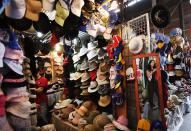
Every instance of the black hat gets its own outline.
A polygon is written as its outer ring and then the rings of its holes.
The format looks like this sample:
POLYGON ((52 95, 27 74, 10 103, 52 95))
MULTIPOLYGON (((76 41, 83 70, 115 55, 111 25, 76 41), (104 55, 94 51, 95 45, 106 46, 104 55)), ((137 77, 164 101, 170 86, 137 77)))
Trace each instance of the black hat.
POLYGON ((33 22, 33 25, 35 29, 36 30, 44 34, 49 32, 50 30, 50 21, 47 15, 43 13, 40 13, 39 16, 39 20, 35 22, 33 22))
POLYGON ((30 28, 32 25, 32 21, 24 17, 21 19, 14 19, 6 17, 6 20, 9 25, 11 25, 11 27, 19 31, 25 31, 29 29, 30 29, 30 28))
POLYGON ((158 28, 163 28, 167 26, 170 22, 170 14, 169 10, 162 5, 157 5, 154 7, 153 8, 151 12, 151 20, 154 25, 158 28))
POLYGON ((57 38, 63 37, 64 35, 64 31, 63 27, 58 24, 54 21, 52 21, 51 24, 51 32, 54 32, 57 38))
POLYGON ((48 55, 51 50, 51 46, 50 43, 45 43, 43 47, 43 49, 41 49, 41 53, 44 55, 48 55))

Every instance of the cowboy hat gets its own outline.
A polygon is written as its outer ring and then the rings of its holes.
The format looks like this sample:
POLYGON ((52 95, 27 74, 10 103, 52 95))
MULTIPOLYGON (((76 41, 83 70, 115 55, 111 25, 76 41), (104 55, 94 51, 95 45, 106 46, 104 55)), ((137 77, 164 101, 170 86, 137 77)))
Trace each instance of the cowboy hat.
POLYGON ((82 72, 81 82, 84 82, 90 79, 89 73, 88 72, 84 72, 83 74, 82 72))
POLYGON ((98 91, 99 87, 98 89, 98 83, 95 81, 91 81, 90 84, 89 88, 88 86, 88 91, 89 93, 93 93, 97 91, 98 91))
POLYGON ((89 61, 90 61, 94 58, 98 56, 98 54, 96 50, 94 49, 95 50, 91 50, 87 55, 89 61))
POLYGON ((151 12, 151 20, 154 25, 158 28, 165 28, 170 22, 170 13, 168 9, 162 5, 157 5, 155 6, 154 6, 151 12))
POLYGON ((92 71, 96 69, 98 67, 98 63, 96 61, 93 61, 88 63, 89 65, 89 70, 87 71, 92 71))
POLYGON ((98 42, 96 41, 92 41, 94 42, 90 42, 86 45, 88 45, 88 51, 90 51, 96 48, 98 44, 98 42))
POLYGON ((132 38, 129 43, 129 51, 134 54, 137 54, 141 52, 144 46, 143 39, 146 37, 142 35, 141 36, 137 36, 132 38))
POLYGON ((98 102, 99 106, 103 107, 107 107, 111 102, 111 97, 108 95, 103 95, 105 96, 100 96, 100 98, 98 102))

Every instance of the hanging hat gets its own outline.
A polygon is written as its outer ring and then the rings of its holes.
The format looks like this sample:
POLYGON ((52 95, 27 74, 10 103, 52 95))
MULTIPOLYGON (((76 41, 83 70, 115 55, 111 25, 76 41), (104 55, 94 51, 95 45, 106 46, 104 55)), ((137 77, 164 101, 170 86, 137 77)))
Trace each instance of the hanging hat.
POLYGON ((12 104, 8 107, 7 107, 6 111, 18 117, 26 119, 29 118, 31 107, 31 103, 28 101, 24 102, 18 103, 10 103, 12 104))
POLYGON ((122 105, 124 101, 123 94, 121 93, 115 93, 112 95, 112 99, 114 103, 118 106, 122 105))
POLYGON ((33 24, 33 28, 34 26, 35 30, 44 34, 48 33, 50 30, 50 21, 47 15, 41 12, 40 14, 39 12, 39 17, 38 21, 34 21, 33 24))
POLYGON ((84 82, 90 79, 90 76, 88 72, 84 72, 83 74, 82 72, 81 81, 82 82, 84 82))
POLYGON ((104 131, 117 131, 116 126, 115 128, 114 124, 110 123, 104 126, 104 131))
POLYGON ((81 67, 80 70, 82 71, 90 69, 89 68, 88 62, 85 60, 81 63, 81 67))
POLYGON ((173 64, 174 61, 173 60, 171 54, 168 54, 167 61, 168 64, 173 64))
POLYGON ((106 50, 105 50, 102 48, 101 47, 98 51, 98 58, 99 60, 104 59, 104 58, 107 54, 106 50))
POLYGON ((122 40, 120 36, 115 35, 112 37, 113 43, 113 47, 116 48, 121 41, 122 40))
POLYGON ((11 69, 18 74, 23 75, 23 68, 21 64, 20 65, 19 61, 18 61, 7 59, 5 57, 4 61, 9 67, 11 69))
POLYGON ((24 17, 26 9, 26 7, 25 0, 11 0, 9 5, 5 8, 5 15, 10 18, 16 19, 20 19, 24 17))
POLYGON ((97 47, 98 43, 97 41, 92 41, 94 42, 90 42, 86 45, 88 45, 88 51, 89 51, 93 50, 97 47))
POLYGON ((58 1, 56 5, 56 12, 55 19, 56 23, 60 25, 61 26, 65 25, 64 24, 64 22, 69 15, 69 10, 65 8, 62 7, 60 2, 58 1))
POLYGON ((98 86, 99 90, 98 88, 98 93, 101 95, 105 95, 109 93, 110 89, 109 86, 109 82, 108 84, 100 85, 98 86))
POLYGON ((106 95, 102 96, 101 94, 99 101, 98 102, 99 106, 103 107, 107 107, 111 102, 111 97, 108 95, 106 95))
POLYGON ((25 15, 26 18, 29 19, 33 21, 38 21, 39 17, 39 13, 40 13, 42 9, 42 5, 41 1, 37 0, 29 0, 25 3, 27 4, 27 9, 25 15))
POLYGON ((74 86, 76 88, 80 87, 81 85, 81 80, 79 79, 75 81, 74 86))
POLYGON ((55 2, 55 0, 42 0, 43 9, 47 11, 53 11, 55 2))
POLYGON ((113 89, 115 88, 116 84, 115 83, 115 79, 110 79, 110 88, 113 89))
POLYGON ((141 36, 137 36, 133 38, 132 38, 129 43, 129 50, 131 53, 136 54, 140 53, 142 50, 144 45, 143 40, 144 38, 141 36))
POLYGON ((98 56, 98 54, 96 50, 94 50, 96 49, 92 50, 87 54, 88 60, 90 60, 90 61, 94 58, 98 56))
POLYGON ((99 87, 98 89, 98 83, 95 81, 91 81, 90 84, 89 88, 88 86, 88 91, 89 93, 93 93, 97 91, 98 91, 99 87))
POLYGON ((75 80, 75 81, 80 79, 82 74, 79 72, 75 72, 74 75, 73 80, 75 80))
POLYGON ((84 0, 73 0, 71 6, 71 12, 77 16, 80 17, 81 15, 81 10, 85 3, 84 0))
POLYGON ((5 48, 4 44, 0 42, 0 68, 3 67, 3 60, 5 52, 5 48))
POLYGON ((180 28, 174 28, 170 31, 170 35, 171 37, 174 36, 181 36, 182 34, 182 29, 180 28))
POLYGON ((90 85, 90 81, 88 80, 84 82, 82 82, 82 86, 89 86, 90 85))
POLYGON ((80 49, 79 56, 80 57, 81 57, 85 55, 85 53, 86 55, 88 51, 87 48, 83 47, 80 49))
POLYGON ((110 69, 110 75, 109 79, 112 80, 114 80, 116 76, 116 72, 117 73, 115 69, 115 66, 113 64, 110 69))
POLYGON ((113 123, 117 129, 119 129, 125 131, 131 131, 127 128, 128 124, 128 121, 126 117, 124 116, 119 116, 117 120, 118 121, 113 121, 113 123))
POLYGON ((153 8, 151 12, 151 20, 154 25, 158 28, 165 28, 170 22, 170 14, 169 10, 162 5, 157 5, 154 7, 153 8))
POLYGON ((109 64, 105 62, 101 62, 103 63, 100 63, 99 68, 99 73, 101 74, 105 74, 109 72, 109 64))
POLYGON ((89 62, 89 70, 87 71, 92 71, 96 69, 97 67, 98 69, 98 63, 95 61, 91 61, 93 62, 89 62))
POLYGON ((128 67, 130 68, 127 68, 126 73, 127 80, 134 80, 135 79, 134 74, 133 68, 132 67, 128 67))
POLYGON ((0 3, 0 14, 2 14, 2 13, 6 7, 10 4, 11 0, 1 0, 0 3))
POLYGON ((118 70, 116 71, 122 70, 123 66, 121 63, 116 63, 115 69, 118 70))
POLYGON ((96 79, 97 75, 97 69, 93 69, 95 70, 89 71, 90 77, 92 81, 96 79))
POLYGON ((107 40, 111 39, 112 38, 111 31, 112 33, 112 29, 113 28, 110 27, 106 28, 105 33, 104 31, 103 37, 107 40))

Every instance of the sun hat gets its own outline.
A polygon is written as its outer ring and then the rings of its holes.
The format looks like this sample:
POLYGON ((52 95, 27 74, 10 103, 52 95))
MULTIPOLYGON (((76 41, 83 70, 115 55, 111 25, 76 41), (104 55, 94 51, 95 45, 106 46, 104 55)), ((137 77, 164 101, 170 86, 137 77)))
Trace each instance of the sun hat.
POLYGON ((42 9, 42 5, 41 1, 37 0, 28 0, 26 3, 27 6, 25 7, 27 7, 25 15, 26 18, 31 20, 34 21, 38 21, 39 17, 39 13, 40 13, 42 9))
POLYGON ((90 76, 88 72, 84 72, 83 74, 82 72, 81 82, 84 82, 90 79, 90 76))
POLYGON ((87 53, 88 60, 90 60, 90 61, 94 58, 98 56, 98 54, 96 50, 94 49, 90 51, 87 53))
POLYGON ((135 79, 134 74, 133 68, 132 67, 128 67, 130 68, 127 68, 126 73, 127 80, 134 80, 135 79))
POLYGON ((110 90, 109 83, 108 84, 100 85, 98 85, 98 89, 99 87, 98 92, 100 95, 105 95, 109 93, 110 90))
POLYGON ((77 16, 80 17, 81 15, 81 10, 85 3, 84 0, 73 0, 71 6, 71 12, 77 16))
POLYGON ((5 8, 5 15, 10 18, 16 19, 20 19, 24 17, 26 9, 26 7, 25 0, 11 0, 9 5, 5 8))
POLYGON ((95 81, 91 81, 90 84, 89 88, 88 86, 88 91, 89 93, 93 93, 97 91, 98 91, 99 87, 98 89, 98 83, 95 81))
MULTIPOLYGON (((93 123, 93 125, 97 126, 95 127, 101 130, 103 130, 105 125, 109 124, 110 122, 111 124, 111 121, 108 117, 108 116, 104 114, 99 114, 101 115, 98 115, 94 118, 93 123)), ((108 102, 107 101, 107 103, 108 103, 108 102)), ((104 105, 105 105, 105 104, 104 103, 104 105)))
POLYGON ((94 81, 96 79, 97 75, 97 69, 96 69, 92 71, 89 71, 89 74, 92 81, 94 81))
POLYGON ((8 107, 7 107, 6 111, 18 117, 26 119, 30 117, 30 115, 31 103, 28 101, 24 102, 18 103, 10 103, 12 104, 8 107))
POLYGON ((61 26, 61 28, 64 24, 64 22, 69 15, 69 10, 65 8, 64 9, 59 1, 56 3, 56 11, 55 22, 61 26))
POLYGON ((125 131, 131 131, 127 128, 128 124, 128 121, 126 117, 122 115, 118 117, 117 121, 114 120, 113 123, 117 129, 119 129, 125 131))
POLYGON ((88 89, 83 89, 81 94, 79 95, 84 96, 88 96, 89 94, 88 89))
POLYGON ((90 61, 92 62, 88 62, 89 66, 89 70, 87 71, 92 71, 96 69, 97 67, 98 69, 98 63, 95 61, 90 61))
POLYGON ((85 55, 85 53, 86 55, 88 51, 86 47, 82 47, 80 50, 79 55, 79 57, 81 57, 85 55))
POLYGON ((142 35, 141 35, 139 36, 134 37, 130 40, 129 45, 129 51, 134 54, 137 54, 141 52, 143 48, 144 45, 143 40, 145 38, 142 38, 146 36, 142 35))
POLYGON ((154 25, 158 28, 165 28, 170 22, 170 13, 168 9, 162 5, 156 5, 156 7, 155 5, 151 11, 151 20, 154 25))
POLYGON ((5 52, 5 48, 4 44, 0 42, 0 51, 1 49, 0 54, 0 68, 3 67, 3 60, 5 52))
POLYGON ((104 126, 104 131, 117 131, 116 126, 115 128, 114 124, 110 123, 104 126))
POLYGON ((86 45, 88 45, 88 51, 90 51, 96 49, 97 45, 98 47, 98 42, 97 41, 93 41, 91 42, 90 42, 86 45))
POLYGON ((47 11, 53 11, 55 2, 55 0, 42 0, 43 9, 47 11))
POLYGON ((50 22, 50 21, 48 17, 45 13, 40 12, 39 14, 39 18, 38 21, 34 21, 33 24, 33 26, 35 30, 44 34, 48 33, 50 30, 50 25, 51 27, 50 22))
POLYGON ((98 105, 102 107, 107 107, 111 102, 111 97, 108 95, 103 95, 105 96, 101 95, 99 101, 98 100, 98 105))
POLYGON ((171 37, 176 36, 181 36, 182 34, 182 29, 178 27, 179 28, 174 28, 170 31, 170 35, 171 37))

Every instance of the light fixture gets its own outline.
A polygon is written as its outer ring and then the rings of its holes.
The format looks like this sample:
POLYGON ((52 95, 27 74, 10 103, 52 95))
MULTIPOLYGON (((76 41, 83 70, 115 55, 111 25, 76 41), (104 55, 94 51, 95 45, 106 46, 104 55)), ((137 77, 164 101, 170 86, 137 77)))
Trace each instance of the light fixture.
POLYGON ((37 37, 39 37, 39 38, 43 36, 44 35, 40 32, 37 32, 37 37))
POLYGON ((136 4, 136 3, 142 1, 140 0, 134 0, 130 1, 127 5, 128 6, 132 6, 136 4))

